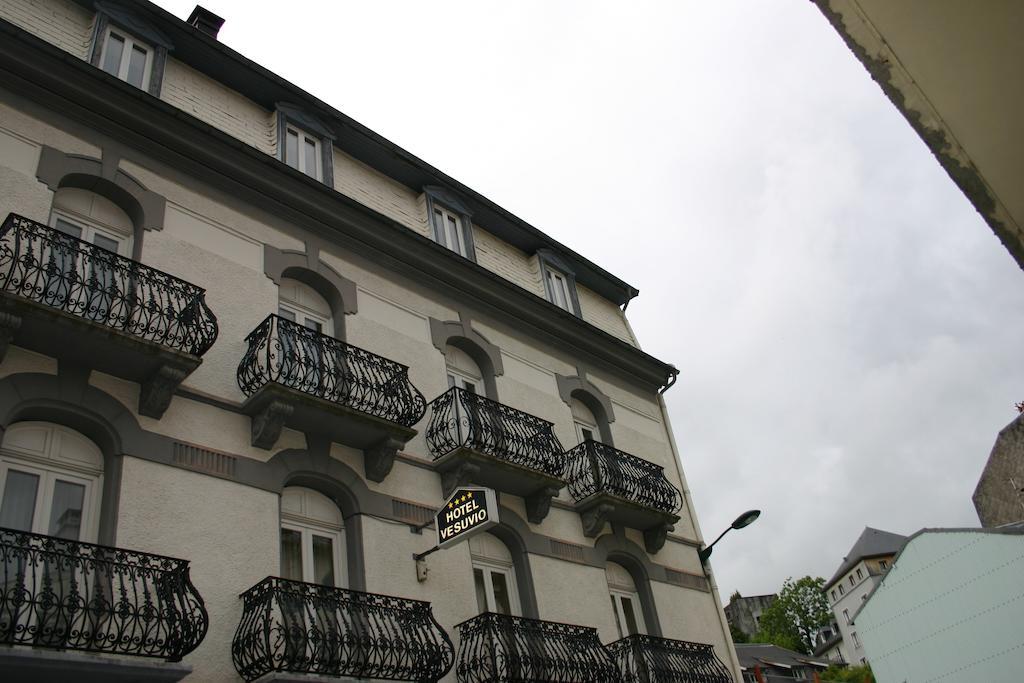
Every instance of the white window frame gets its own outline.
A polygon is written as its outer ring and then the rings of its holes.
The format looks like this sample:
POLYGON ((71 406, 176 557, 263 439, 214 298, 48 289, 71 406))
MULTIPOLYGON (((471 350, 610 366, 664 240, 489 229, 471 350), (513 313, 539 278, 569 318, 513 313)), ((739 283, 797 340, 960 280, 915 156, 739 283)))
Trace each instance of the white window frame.
POLYGON ((112 33, 116 34, 125 42, 117 74, 111 74, 127 83, 128 71, 131 56, 135 47, 146 50, 146 60, 143 70, 143 82, 136 87, 148 92, 152 72, 155 49, 149 44, 139 40, 128 32, 116 26, 108 26, 104 34, 103 43, 100 58, 100 69, 106 71, 104 67, 112 33))
POLYGON ((283 146, 281 157, 284 162, 291 167, 323 183, 323 156, 324 152, 322 142, 319 136, 310 133, 288 121, 285 125, 284 138, 281 142, 283 146), (313 165, 315 173, 311 175, 306 172, 306 149, 305 140, 313 142, 315 158, 313 165), (288 138, 293 133, 297 139, 297 153, 298 157, 293 164, 287 153, 288 147, 288 138))
POLYGON ((468 248, 466 238, 466 230, 473 228, 464 224, 462 216, 439 204, 434 204, 432 218, 435 228, 435 235, 440 236, 440 243, 448 249, 468 258, 468 248), (453 221, 455 234, 453 236, 449 229, 450 225, 449 221, 453 221), (451 244, 454 239, 455 245, 451 244))
POLYGON ((335 580, 335 587, 344 588, 348 585, 347 580, 347 574, 341 551, 345 542, 344 529, 334 529, 304 521, 299 521, 293 516, 283 512, 280 526, 282 530, 286 529, 300 533, 300 538, 303 581, 307 583, 316 583, 314 572, 313 547, 313 535, 328 538, 332 541, 332 557, 335 580))
POLYGON ((850 633, 853 641, 856 648, 860 648, 861 646, 860 640, 856 632, 855 631, 850 633))
MULTIPOLYGON (((306 328, 328 336, 332 336, 328 331, 330 319, 305 307, 290 301, 279 300, 278 307, 278 314, 284 311, 293 315, 295 319, 290 321, 306 328), (319 326, 319 329, 310 325, 312 324, 319 326)), ((286 315, 281 317, 288 319, 286 315)))
POLYGON ((851 624, 852 622, 851 618, 850 618, 848 609, 844 609, 843 612, 844 617, 847 625, 851 624))
POLYGON ((546 290, 549 296, 549 301, 559 307, 573 314, 574 310, 570 289, 569 279, 565 274, 549 265, 546 268, 547 286, 546 290))
POLYGON ((81 235, 78 239, 102 248, 95 244, 95 236, 99 235, 116 242, 118 246, 116 253, 122 256, 131 257, 132 237, 104 225, 92 219, 64 209, 53 209, 51 212, 50 227, 59 230, 57 226, 58 219, 72 224, 81 230, 81 235))
POLYGON ((884 570, 888 568, 888 562, 885 560, 880 560, 879 562, 879 566, 881 570, 884 570))
POLYGON ((486 604, 486 611, 498 613, 493 586, 493 574, 503 574, 505 578, 509 599, 509 604, 512 616, 522 616, 514 567, 501 563, 485 560, 474 556, 471 563, 473 570, 479 569, 483 572, 486 604))
POLYGON ((624 597, 633 603, 633 611, 638 631, 638 634, 646 634, 646 625, 644 621, 642 608, 638 592, 626 591, 609 587, 609 591, 615 610, 616 622, 620 637, 623 638, 634 634, 626 633, 628 626, 622 601, 624 597))

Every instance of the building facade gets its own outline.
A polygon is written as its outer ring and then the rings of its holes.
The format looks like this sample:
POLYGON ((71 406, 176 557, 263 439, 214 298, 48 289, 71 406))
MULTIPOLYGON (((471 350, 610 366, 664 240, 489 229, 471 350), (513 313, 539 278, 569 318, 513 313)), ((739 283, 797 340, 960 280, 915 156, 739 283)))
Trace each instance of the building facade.
POLYGON ((1024 413, 1001 430, 994 444, 972 497, 973 502, 982 527, 990 528, 1013 524, 1024 523, 1024 413))
POLYGON ((732 596, 729 602, 724 608, 725 615, 730 625, 737 630, 745 634, 748 638, 752 638, 758 631, 760 627, 760 617, 762 613, 777 598, 776 594, 743 597, 737 593, 732 596))
POLYGON ((8 679, 189 680, 309 680, 309 676, 419 680, 646 680, 657 661, 672 677, 698 670, 716 680, 738 680, 739 668, 712 579, 697 557, 703 542, 662 397, 678 371, 640 349, 623 311, 637 290, 483 197, 216 40, 223 20, 199 7, 186 22, 147 2, 0 0, 0 334, 0 541, 4 575, 0 641, 8 679), (450 492, 469 486, 490 486, 499 496, 500 524, 468 541, 422 556, 436 544, 430 518, 450 492))
POLYGON ((869 663, 863 642, 853 617, 873 588, 891 566, 893 558, 907 539, 903 536, 866 527, 833 576, 825 585, 824 591, 839 629, 840 639, 831 638, 826 648, 833 659, 837 650, 841 661, 855 666, 869 663))
POLYGON ((819 9, 984 219, 1020 266, 1024 268, 1024 159, 1017 146, 1024 138, 1024 91, 1016 74, 1024 52, 1019 36, 1024 29, 1024 7, 1013 0, 990 0, 980 12, 974 5, 951 0, 813 0, 819 9))
POLYGON ((923 681, 948 680, 1005 683, 1019 681, 1024 670, 1024 634, 1019 626, 1024 616, 1019 580, 1024 570, 1024 526, 995 529, 924 529, 912 535, 894 560, 891 570, 882 578, 855 617, 878 681, 923 681))
POLYGON ((796 681, 814 681, 816 674, 828 668, 829 662, 817 657, 811 657, 805 654, 770 644, 746 643, 735 645, 743 674, 743 683, 770 683, 796 681))

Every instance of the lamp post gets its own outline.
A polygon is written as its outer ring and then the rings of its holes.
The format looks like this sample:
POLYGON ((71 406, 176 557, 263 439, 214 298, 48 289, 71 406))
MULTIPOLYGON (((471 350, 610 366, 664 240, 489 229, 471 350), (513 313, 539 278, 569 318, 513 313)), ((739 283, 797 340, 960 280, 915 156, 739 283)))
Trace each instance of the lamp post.
POLYGON ((745 512, 735 519, 729 528, 722 532, 714 542, 699 551, 699 558, 703 566, 711 555, 714 545, 732 529, 741 529, 753 523, 761 514, 760 510, 750 510, 745 512))

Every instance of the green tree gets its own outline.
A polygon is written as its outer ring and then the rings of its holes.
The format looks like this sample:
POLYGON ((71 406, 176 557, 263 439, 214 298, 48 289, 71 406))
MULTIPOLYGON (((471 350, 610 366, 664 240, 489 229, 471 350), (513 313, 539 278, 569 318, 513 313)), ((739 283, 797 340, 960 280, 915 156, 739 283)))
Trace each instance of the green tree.
POLYGON ((747 634, 735 627, 735 626, 731 624, 729 625, 731 637, 734 643, 749 643, 749 638, 747 634))
POLYGON ((874 683, 874 677, 869 665, 848 667, 837 665, 833 665, 820 674, 820 679, 825 683, 874 683))
POLYGON ((831 622, 832 617, 823 589, 825 581, 822 577, 814 578, 806 576, 794 582, 791 577, 786 579, 774 602, 763 611, 760 618, 759 630, 753 641, 769 643, 811 655, 814 647, 814 638, 818 631, 831 622))

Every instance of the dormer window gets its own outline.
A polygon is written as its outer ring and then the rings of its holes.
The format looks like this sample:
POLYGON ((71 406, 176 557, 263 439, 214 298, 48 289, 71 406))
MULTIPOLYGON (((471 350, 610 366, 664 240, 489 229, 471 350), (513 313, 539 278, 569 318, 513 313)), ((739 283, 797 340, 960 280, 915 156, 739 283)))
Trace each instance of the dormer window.
POLYGON ((470 260, 476 261, 471 214, 468 208, 457 196, 441 187, 429 186, 424 188, 429 223, 434 241, 452 251, 470 260))
POLYGON ((318 117, 307 111, 289 103, 279 102, 277 106, 278 130, 278 158, 286 164, 302 173, 327 185, 333 187, 333 142, 335 138, 332 130, 318 117))
POLYGON ((293 125, 286 125, 284 160, 286 164, 318 180, 322 180, 322 171, 321 144, 318 138, 293 125))
POLYGON ((568 264, 552 251, 547 249, 538 250, 538 260, 546 299, 557 306, 579 317, 581 316, 574 275, 568 264))
POLYGON ((101 60, 101 68, 105 71, 130 84, 147 91, 152 70, 153 52, 151 47, 131 36, 127 32, 111 27, 107 32, 104 44, 101 60))
POLYGON ((435 206, 433 220, 438 243, 465 257, 469 254, 466 242, 466 230, 459 216, 445 208, 440 206, 435 206))

